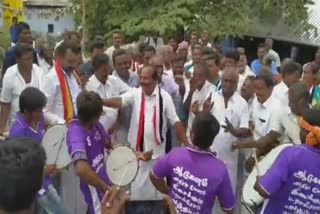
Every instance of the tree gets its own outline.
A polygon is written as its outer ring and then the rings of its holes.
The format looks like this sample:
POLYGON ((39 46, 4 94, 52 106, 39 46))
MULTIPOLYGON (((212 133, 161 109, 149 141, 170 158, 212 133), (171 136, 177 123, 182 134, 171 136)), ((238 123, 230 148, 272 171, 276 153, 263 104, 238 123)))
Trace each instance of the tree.
MULTIPOLYGON (((162 35, 168 35, 176 31, 177 27, 182 26, 187 26, 193 29, 205 28, 209 30, 213 36, 222 37, 248 34, 255 31, 257 25, 261 24, 270 23, 274 24, 279 22, 284 23, 289 27, 296 25, 307 20, 308 15, 306 5, 311 0, 106 0, 90 0, 87 10, 87 24, 89 35, 102 34, 107 34, 116 29, 121 29, 128 36, 135 39, 141 34, 153 31, 158 31, 162 35)), ((80 24, 81 10, 77 10, 76 15, 79 24, 80 24)), ((81 4, 81 0, 74 0, 75 5, 81 4)))

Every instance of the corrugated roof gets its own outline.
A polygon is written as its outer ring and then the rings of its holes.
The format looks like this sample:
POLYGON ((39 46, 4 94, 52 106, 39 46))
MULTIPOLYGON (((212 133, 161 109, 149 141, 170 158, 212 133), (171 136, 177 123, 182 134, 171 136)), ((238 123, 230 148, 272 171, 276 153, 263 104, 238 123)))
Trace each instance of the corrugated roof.
POLYGON ((249 36, 265 37, 269 37, 273 38, 277 40, 285 41, 314 46, 320 46, 320 1, 315 1, 315 5, 308 5, 308 19, 307 23, 302 23, 298 24, 295 28, 291 29, 281 21, 277 21, 276 23, 271 23, 260 25, 256 25, 255 32, 249 36), (304 30, 308 24, 311 28, 307 31, 304 30))
POLYGON ((320 5, 315 5, 310 7, 309 8, 309 16, 308 20, 309 24, 313 25, 315 28, 307 32, 303 32, 300 38, 300 39, 304 41, 309 42, 316 43, 314 44, 320 45, 320 5))
POLYGON ((39 6, 56 7, 68 7, 72 6, 72 1, 70 0, 23 0, 24 4, 24 5, 29 6, 39 6))

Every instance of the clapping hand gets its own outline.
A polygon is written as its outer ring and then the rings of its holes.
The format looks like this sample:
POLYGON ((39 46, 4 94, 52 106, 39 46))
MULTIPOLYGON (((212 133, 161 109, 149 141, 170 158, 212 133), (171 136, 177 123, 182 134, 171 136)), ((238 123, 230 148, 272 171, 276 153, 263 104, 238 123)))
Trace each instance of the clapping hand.
POLYGON ((231 134, 235 133, 234 132, 234 128, 230 121, 226 118, 225 117, 225 121, 226 125, 222 125, 222 126, 225 130, 225 132, 227 132, 231 134))
POLYGON ((138 160, 147 161, 148 161, 152 158, 153 152, 153 150, 146 152, 143 153, 139 152, 136 154, 138 160))
POLYGON ((211 102, 212 93, 211 92, 208 98, 207 98, 203 105, 203 112, 207 112, 206 113, 210 112, 214 104, 214 102, 211 102))

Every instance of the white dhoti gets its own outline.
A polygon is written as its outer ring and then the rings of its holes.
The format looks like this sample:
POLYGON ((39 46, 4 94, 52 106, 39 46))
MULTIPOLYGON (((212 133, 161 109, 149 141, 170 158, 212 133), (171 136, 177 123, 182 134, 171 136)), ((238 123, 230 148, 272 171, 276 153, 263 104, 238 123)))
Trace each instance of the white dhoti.
MULTIPOLYGON (((228 133, 224 133, 224 129, 220 129, 219 133, 216 137, 211 147, 211 150, 216 152, 217 154, 218 159, 222 160, 225 164, 227 168, 228 172, 230 178, 233 191, 233 192, 237 197, 236 190, 237 184, 238 164, 238 160, 239 154, 238 150, 232 151, 231 149, 232 143, 236 141, 238 139, 237 138, 228 133)), ((222 214, 224 213, 220 207, 220 206, 218 199, 215 203, 214 208, 214 213, 217 214, 222 214)))
POLYGON ((64 204, 70 214, 86 214, 87 212, 87 207, 82 194, 80 187, 80 180, 78 176, 76 175, 75 170, 73 164, 71 164, 68 168, 64 169, 61 173, 61 190, 62 194, 61 197, 64 204))
POLYGON ((155 201, 162 200, 162 194, 158 191, 156 190, 149 177, 149 173, 150 173, 152 167, 156 160, 152 160, 146 161, 139 161, 139 170, 137 175, 135 179, 131 184, 131 196, 130 200, 135 201, 155 201))

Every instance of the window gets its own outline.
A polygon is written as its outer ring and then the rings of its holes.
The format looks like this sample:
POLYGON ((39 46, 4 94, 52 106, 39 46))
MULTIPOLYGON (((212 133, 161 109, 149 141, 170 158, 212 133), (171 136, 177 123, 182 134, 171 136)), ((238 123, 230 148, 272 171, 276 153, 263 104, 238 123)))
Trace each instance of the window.
POLYGON ((48 33, 54 33, 54 25, 52 24, 48 24, 48 33))

